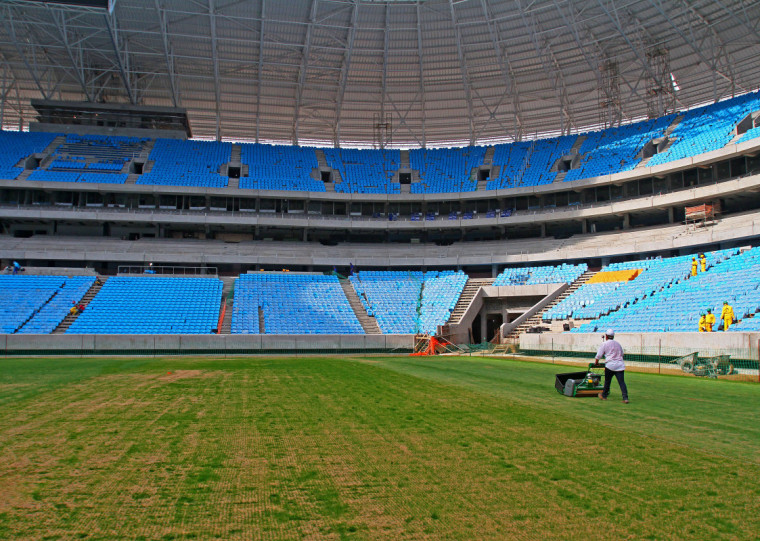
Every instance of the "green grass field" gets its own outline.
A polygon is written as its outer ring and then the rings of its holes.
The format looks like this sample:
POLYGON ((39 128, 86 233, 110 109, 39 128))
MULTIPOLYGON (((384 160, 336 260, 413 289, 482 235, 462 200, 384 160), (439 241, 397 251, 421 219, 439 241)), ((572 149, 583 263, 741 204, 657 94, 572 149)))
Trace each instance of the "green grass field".
POLYGON ((760 527, 760 385, 682 377, 628 373, 631 404, 623 405, 615 385, 610 400, 562 397, 553 389, 554 374, 577 369, 543 364, 480 358, 438 358, 433 360, 404 357, 280 358, 5 359, 0 361, 0 538, 34 539, 754 539, 760 527))

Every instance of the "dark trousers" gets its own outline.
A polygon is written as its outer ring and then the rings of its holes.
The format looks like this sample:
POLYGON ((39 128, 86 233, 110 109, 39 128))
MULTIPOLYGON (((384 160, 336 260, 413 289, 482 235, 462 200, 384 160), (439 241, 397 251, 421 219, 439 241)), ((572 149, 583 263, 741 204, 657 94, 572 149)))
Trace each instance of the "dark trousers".
POLYGON ((624 370, 617 371, 613 371, 605 367, 605 378, 603 390, 602 395, 605 398, 609 396, 610 391, 610 387, 613 376, 616 377, 621 391, 623 400, 627 400, 628 398, 627 386, 626 386, 624 378, 624 370))

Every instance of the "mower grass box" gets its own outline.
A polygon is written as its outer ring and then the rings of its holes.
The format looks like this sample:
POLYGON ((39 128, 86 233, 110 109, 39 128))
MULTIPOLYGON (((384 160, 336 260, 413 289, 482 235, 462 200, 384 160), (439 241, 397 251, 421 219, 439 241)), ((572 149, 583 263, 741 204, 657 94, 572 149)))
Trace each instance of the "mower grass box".
POLYGON ((602 374, 594 370, 604 369, 604 363, 597 364, 589 363, 587 371, 579 372, 556 374, 555 379, 555 388, 561 394, 572 397, 585 396, 595 396, 603 390, 602 378, 602 374))

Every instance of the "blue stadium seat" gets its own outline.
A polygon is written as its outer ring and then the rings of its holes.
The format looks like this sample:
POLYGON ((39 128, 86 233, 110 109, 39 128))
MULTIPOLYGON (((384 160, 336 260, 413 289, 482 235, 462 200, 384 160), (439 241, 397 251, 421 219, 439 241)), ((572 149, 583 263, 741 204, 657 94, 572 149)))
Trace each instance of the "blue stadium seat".
POLYGON ((231 333, 236 334, 259 334, 261 330, 259 324, 259 309, 263 312, 264 334, 364 334, 364 331, 348 301, 337 277, 333 275, 301 274, 296 273, 248 273, 240 276, 236 283, 232 316, 231 333))
POLYGON ((48 147, 59 134, 55 133, 31 132, 22 132, 4 131, 0 130, 0 179, 15 179, 24 169, 19 162, 36 153, 40 153, 48 147))
POLYGON ((139 185, 159 185, 220 188, 228 185, 229 177, 218 174, 222 166, 230 161, 232 148, 231 143, 195 141, 186 141, 170 139, 156 139, 154 146, 150 153, 149 160, 154 162, 152 169, 148 172, 141 175, 135 183, 139 185))
POLYGON ((241 144, 241 163, 248 166, 248 175, 240 178, 239 187, 245 189, 302 191, 323 192, 326 191, 323 181, 312 178, 312 171, 319 167, 314 148, 308 147, 256 144, 241 144))
POLYGON ((67 334, 208 334, 217 329, 223 281, 213 278, 156 277, 116 277, 108 279, 86 309, 67 330, 67 334))
MULTIPOLYGON (((752 316, 760 307, 760 250, 755 248, 738 255, 739 249, 729 249, 705 253, 708 265, 707 272, 689 278, 692 259, 696 254, 667 258, 627 262, 628 268, 641 268, 646 269, 634 279, 595 299, 590 310, 582 309, 573 312, 572 317, 591 318, 593 320, 576 328, 572 332, 598 332, 603 329, 612 328, 620 332, 697 332, 700 313, 710 307, 718 318, 724 299, 733 305, 736 317, 740 319, 752 316)), ((611 265, 602 270, 622 270, 617 266, 611 265)))
POLYGON ((95 281, 95 276, 81 277, 22 275, 0 275, 0 302, 3 307, 3 317, 0 323, 0 332, 6 334, 49 334, 58 326, 68 313, 72 305, 80 300, 95 281))
POLYGON ((580 277, 588 268, 586 264, 573 265, 564 263, 556 266, 535 266, 504 269, 496 278, 493 284, 495 286, 527 285, 544 284, 572 283, 580 277))
POLYGON ((379 327, 386 334, 436 333, 437 326, 447 323, 467 281, 467 276, 461 271, 429 271, 425 273, 418 271, 361 271, 350 278, 352 284, 369 315, 375 317, 379 327))

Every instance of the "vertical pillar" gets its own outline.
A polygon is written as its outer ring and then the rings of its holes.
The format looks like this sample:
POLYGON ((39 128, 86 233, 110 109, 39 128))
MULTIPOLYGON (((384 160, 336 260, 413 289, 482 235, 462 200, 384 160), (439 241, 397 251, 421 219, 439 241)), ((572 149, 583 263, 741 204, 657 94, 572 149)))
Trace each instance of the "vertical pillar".
POLYGON ((581 225, 582 233, 585 234, 588 232, 588 222, 586 219, 582 219, 581 221, 581 225))
POLYGON ((674 224, 674 209, 673 207, 669 207, 668 210, 668 223, 672 224, 673 222, 674 224))
POLYGON ((481 323, 481 341, 486 341, 486 342, 491 338, 486 334, 487 332, 487 313, 485 309, 484 308, 482 312, 481 323))
POLYGON ((546 236, 546 225, 545 223, 541 223, 540 226, 540 236, 541 238, 545 238, 546 236))
POLYGON ((626 213, 623 217, 623 230, 630 229, 630 214, 626 213))
POLYGON ((498 268, 497 264, 492 264, 491 266, 491 270, 492 278, 496 278, 498 275, 498 268))

